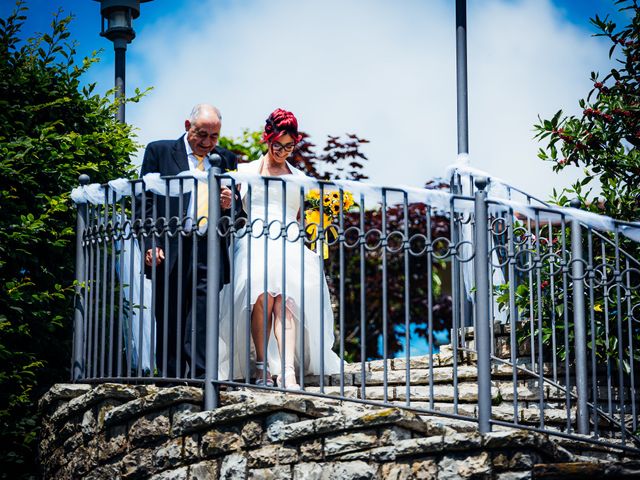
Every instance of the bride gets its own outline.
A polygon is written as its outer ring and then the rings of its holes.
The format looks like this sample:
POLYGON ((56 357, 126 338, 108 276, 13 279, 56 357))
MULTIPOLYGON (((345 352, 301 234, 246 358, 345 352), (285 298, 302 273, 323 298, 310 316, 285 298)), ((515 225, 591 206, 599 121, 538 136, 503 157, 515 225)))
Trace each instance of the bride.
MULTIPOLYGON (((321 256, 303 245, 304 239, 298 237, 296 228, 287 228, 284 241, 281 234, 282 220, 287 225, 299 222, 302 214, 300 200, 300 183, 258 179, 249 185, 242 183, 240 190, 244 208, 253 226, 251 234, 240 232, 233 253, 235 264, 235 277, 222 291, 220 334, 226 356, 220 364, 221 372, 226 372, 230 380, 252 375, 256 385, 274 386, 273 377, 277 377, 277 386, 290 389, 299 389, 296 373, 303 364, 305 374, 330 374, 339 372, 340 359, 331 349, 334 342, 334 319, 321 256), (247 361, 251 355, 256 359, 252 373, 247 361), (266 219, 269 234, 266 238, 262 230, 266 219), (246 338, 250 328, 251 342, 246 338)), ((277 108, 266 121, 263 138, 268 147, 267 153, 258 161, 238 165, 239 173, 260 175, 265 177, 306 176, 286 161, 300 139, 297 120, 293 113, 277 108)))

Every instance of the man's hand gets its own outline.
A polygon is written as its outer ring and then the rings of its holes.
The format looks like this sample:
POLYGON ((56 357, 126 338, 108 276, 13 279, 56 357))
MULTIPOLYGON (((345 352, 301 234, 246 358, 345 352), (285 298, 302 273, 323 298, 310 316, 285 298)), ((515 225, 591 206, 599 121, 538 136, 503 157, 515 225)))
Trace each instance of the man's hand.
POLYGON ((231 208, 233 195, 231 190, 227 187, 222 186, 224 187, 221 187, 220 202, 221 208, 224 210, 231 208))
MULTIPOLYGON (((165 257, 163 250, 159 247, 156 247, 156 252, 155 256, 156 266, 161 264, 165 257)), ((153 253, 152 249, 148 249, 146 252, 145 257, 145 264, 148 266, 152 266, 153 258, 153 253)))

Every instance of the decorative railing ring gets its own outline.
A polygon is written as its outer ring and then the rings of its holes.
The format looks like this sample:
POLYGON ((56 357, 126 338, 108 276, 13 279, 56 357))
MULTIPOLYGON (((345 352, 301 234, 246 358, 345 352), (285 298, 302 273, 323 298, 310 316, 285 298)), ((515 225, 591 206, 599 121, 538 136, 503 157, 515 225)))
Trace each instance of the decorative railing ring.
POLYGON ((401 232, 396 230, 390 233, 388 233, 386 238, 387 242, 385 247, 388 252, 393 253, 397 253, 403 250, 405 243, 405 235, 401 232))
POLYGON ((618 283, 610 286, 606 289, 606 296, 610 303, 617 304, 618 299, 622 304, 622 299, 627 296, 628 291, 627 287, 618 283), (620 290, 620 297, 621 298, 617 299, 617 288, 621 289, 620 290), (613 297, 611 295, 613 289, 613 297))
POLYGON ((589 271, 588 266, 588 262, 583 259, 571 259, 568 263, 569 270, 569 274, 570 278, 574 281, 579 280, 586 280, 588 276, 589 271), (573 276, 573 265, 578 262, 583 265, 583 271, 582 275, 578 276, 573 276))
POLYGON ((364 243, 364 247, 369 251, 373 251, 377 249, 382 245, 383 239, 382 232, 378 229, 373 229, 366 231, 363 237, 364 243), (380 236, 374 244, 369 244, 370 239, 376 235, 380 236))
POLYGON ((535 258, 536 252, 532 250, 526 249, 519 249, 513 256, 515 261, 514 268, 519 271, 525 273, 532 271, 537 266, 535 258), (526 263, 519 260, 526 255, 530 256, 526 263))
POLYGON ((201 216, 197 218, 195 229, 195 235, 200 237, 204 237, 206 234, 208 230, 208 217, 206 216, 201 216))
POLYGON ((168 225, 165 217, 158 217, 155 222, 154 222, 152 231, 154 236, 157 238, 161 238, 165 233, 165 230, 168 234, 168 225))
POLYGON ((255 238, 259 238, 265 235, 265 230, 266 226, 265 221, 261 218, 257 218, 251 221, 250 228, 250 233, 251 237, 255 238))
POLYGON ((183 218, 180 222, 179 227, 177 227, 177 231, 179 232, 180 236, 187 238, 192 236, 193 234, 192 228, 190 228, 192 220, 193 219, 189 216, 183 218))
POLYGON ((133 234, 133 230, 131 221, 127 219, 123 222, 121 232, 121 240, 129 240, 131 239, 133 234))
POLYGON ((524 227, 514 227, 513 230, 513 243, 517 246, 521 246, 525 244, 531 235, 529 231, 524 227))
POLYGON ((456 259, 462 263, 470 262, 475 256, 475 251, 473 242, 469 241, 461 241, 456 244, 453 250, 456 259), (471 252, 466 258, 462 256, 462 250, 467 246, 470 248, 471 252))
POLYGON ((248 219, 245 217, 236 217, 233 223, 231 223, 231 216, 225 216, 220 219, 227 219, 229 225, 228 232, 228 236, 235 239, 239 239, 245 237, 249 232, 250 228, 248 219))
MULTIPOLYGON (((339 243, 340 238, 340 234, 339 227, 334 224, 325 225, 323 232, 324 232, 324 243, 328 245, 328 246, 332 246, 339 243)), ((320 229, 318 229, 319 235, 320 237, 320 229)))
POLYGON ((503 245, 497 245, 489 250, 489 257, 490 265, 495 268, 501 268, 507 266, 510 260, 507 247, 503 245), (496 263, 493 261, 494 253, 497 259, 504 258, 504 260, 496 263))
POLYGON ((413 256, 420 256, 430 251, 430 244, 428 239, 425 235, 421 234, 415 234, 410 237, 409 242, 408 249, 409 253, 413 256), (415 245, 418 241, 422 241, 424 244, 421 248, 414 250, 415 245))
POLYGON ((432 243, 432 256, 438 260, 442 260, 450 256, 453 256, 456 252, 455 247, 452 247, 451 241, 445 237, 439 237, 434 239, 432 243), (440 243, 443 243, 447 247, 439 250, 437 246, 440 243))
POLYGON ((550 252, 545 254, 540 258, 541 270, 547 273, 552 276, 554 276, 562 273, 565 264, 561 256, 554 252, 550 252), (551 268, 556 267, 558 268, 551 268))
POLYGON ((169 238, 174 238, 180 236, 182 227, 178 216, 171 216, 166 226, 166 233, 169 238), (171 225, 175 225, 174 229, 171 225))
POLYGON ((142 232, 143 230, 144 222, 139 218, 132 222, 132 232, 136 239, 144 238, 144 236, 142 232))
POLYGON ((288 241, 295 243, 305 238, 305 234, 304 230, 299 222, 295 221, 291 221, 286 225, 285 230, 285 236, 288 241))
POLYGON ((225 238, 231 235, 231 224, 230 220, 231 220, 229 216, 222 216, 218 221, 216 228, 217 233, 220 237, 225 238))
POLYGON ((266 230, 266 235, 269 240, 277 240, 283 237, 284 228, 283 222, 279 219, 275 219, 268 222, 266 230))
POLYGON ((503 235, 507 233, 508 227, 504 218, 500 217, 495 217, 490 221, 489 226, 489 230, 491 234, 496 235, 503 235), (497 230, 497 227, 501 227, 500 231, 497 230))
POLYGON ((626 285, 631 291, 636 291, 640 290, 640 269, 634 267, 626 268, 620 272, 620 278, 625 279, 626 285), (626 277, 631 277, 634 281, 629 283, 629 278, 626 277), (634 273, 636 275, 630 275, 634 273))
POLYGON ((119 217, 114 223, 113 226, 114 229, 113 234, 113 239, 114 241, 118 241, 122 240, 123 234, 122 227, 122 223, 119 217))
POLYGON ((346 229, 343 234, 344 238, 344 243, 345 247, 350 248, 354 248, 360 245, 361 241, 363 238, 360 228, 355 226, 351 226, 346 229), (350 235, 352 237, 352 241, 349 240, 350 235))
POLYGON ((612 265, 604 264, 599 264, 592 269, 596 283, 595 284, 596 287, 603 287, 611 285, 615 281, 614 268, 612 265))

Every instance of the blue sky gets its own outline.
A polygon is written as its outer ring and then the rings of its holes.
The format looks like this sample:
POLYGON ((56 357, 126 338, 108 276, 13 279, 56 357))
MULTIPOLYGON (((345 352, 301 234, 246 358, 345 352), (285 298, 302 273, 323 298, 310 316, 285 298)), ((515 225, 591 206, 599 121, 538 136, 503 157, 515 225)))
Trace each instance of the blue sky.
MULTIPOLYGON (((141 5, 141 16, 133 23, 137 34, 127 53, 127 89, 155 87, 140 104, 127 107, 127 120, 137 127, 141 145, 158 138, 178 138, 184 120, 194 102, 207 101, 218 105, 223 113, 223 134, 239 135, 243 128, 259 128, 271 109, 282 106, 297 113, 301 126, 319 144, 327 134, 355 133, 369 139, 367 172, 375 183, 419 185, 430 177, 443 175, 446 166, 456 161, 454 0, 327 0, 321 1, 271 0, 155 0, 141 5)), ((552 174, 550 166, 537 159, 532 126, 539 114, 549 118, 559 107, 569 112, 577 112, 577 100, 587 94, 590 70, 605 71, 609 66, 607 42, 593 38, 588 18, 596 13, 624 21, 624 16, 615 12, 613 0, 468 0, 469 60, 470 158, 473 165, 546 198, 552 187, 567 184, 573 176, 552 174)), ((60 8, 76 17, 71 30, 81 56, 103 48, 100 63, 87 74, 86 82, 96 82, 101 92, 113 86, 113 51, 111 42, 99 36, 100 25, 99 2, 92 0, 26 0, 30 9, 25 35, 48 29, 52 13, 60 8)), ((0 2, 0 15, 5 18, 13 7, 13 0, 0 2)))

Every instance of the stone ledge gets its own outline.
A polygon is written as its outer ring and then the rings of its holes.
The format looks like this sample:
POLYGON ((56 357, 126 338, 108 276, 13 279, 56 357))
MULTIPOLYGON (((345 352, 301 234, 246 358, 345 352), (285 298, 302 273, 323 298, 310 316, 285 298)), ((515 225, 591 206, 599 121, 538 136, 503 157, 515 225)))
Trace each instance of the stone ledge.
POLYGON ((129 401, 121 406, 115 407, 105 414, 104 422, 105 426, 112 426, 119 423, 122 423, 135 416, 143 415, 149 412, 182 403, 201 403, 203 398, 202 388, 197 387, 178 386, 178 387, 164 388, 139 398, 129 401))
MULTIPOLYGON (((155 478, 159 480, 184 480, 214 478, 345 478, 481 478, 508 480, 532 478, 534 465, 538 476, 550 478, 558 472, 572 473, 582 479, 632 477, 640 473, 640 455, 603 448, 596 455, 586 456, 595 451, 594 445, 578 440, 564 443, 546 434, 498 426, 484 437, 477 432, 477 424, 454 418, 419 415, 407 410, 359 404, 323 398, 246 389, 221 392, 222 407, 210 412, 194 412, 203 392, 197 387, 172 387, 160 391, 154 387, 117 391, 119 398, 106 398, 108 390, 96 388, 100 395, 86 393, 87 429, 82 414, 68 420, 76 423, 74 436, 62 444, 63 433, 46 420, 41 443, 46 478, 155 478), (120 406, 121 397, 134 394, 139 396, 120 406), (108 428, 100 428, 100 415, 108 418, 108 428), (97 409, 92 402, 95 397, 103 398, 97 409), (588 451, 584 456, 567 451, 588 451), (42 448, 47 443, 57 448, 42 448)), ((66 402, 76 402, 80 396, 66 402)))
POLYGON ((56 384, 52 386, 38 402, 38 409, 43 412, 54 406, 55 403, 62 400, 69 400, 87 393, 92 387, 88 384, 72 383, 70 384, 56 384))
POLYGON ((137 386, 131 386, 113 383, 101 384, 81 395, 74 398, 64 405, 56 410, 51 417, 51 423, 58 424, 68 419, 69 417, 83 412, 94 405, 100 402, 111 399, 122 401, 128 401, 139 397, 142 395, 148 395, 150 391, 157 391, 158 387, 145 385, 137 386))
POLYGON ((236 403, 220 407, 215 410, 183 415, 174 424, 174 435, 181 435, 232 422, 239 421, 256 416, 277 411, 289 411, 301 413, 307 413, 307 401, 298 397, 292 397, 285 394, 277 393, 275 394, 265 394, 264 398, 248 396, 244 402, 236 403))

